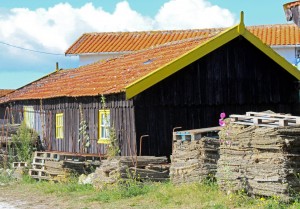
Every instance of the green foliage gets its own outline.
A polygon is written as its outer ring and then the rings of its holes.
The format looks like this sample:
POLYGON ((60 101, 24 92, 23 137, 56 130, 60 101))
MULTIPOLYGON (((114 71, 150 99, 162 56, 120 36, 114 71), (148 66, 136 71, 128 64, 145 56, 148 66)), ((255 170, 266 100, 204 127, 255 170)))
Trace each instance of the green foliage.
POLYGON ((90 145, 90 138, 87 132, 87 128, 88 128, 86 120, 84 120, 84 117, 82 109, 82 105, 80 103, 79 107, 80 115, 80 121, 79 134, 79 138, 78 143, 82 143, 85 148, 89 147, 90 145))
POLYGON ((17 160, 19 161, 26 162, 31 162, 32 160, 32 154, 34 150, 34 145, 37 139, 38 135, 34 130, 27 128, 27 127, 24 121, 23 121, 20 127, 17 131, 17 134, 13 135, 12 136, 12 140, 14 147, 13 147, 17 156, 17 160))
MULTIPOLYGON (((119 156, 120 154, 120 149, 119 142, 117 138, 116 131, 114 127, 114 124, 112 124, 109 128, 109 142, 110 142, 107 146, 107 154, 108 158, 113 158, 111 157, 119 156)), ((101 99, 102 109, 105 110, 107 109, 106 100, 105 96, 103 95, 101 95, 101 99)), ((111 121, 107 118, 106 119, 107 121, 111 121)), ((108 117, 106 114, 105 117, 108 117)))
POLYGON ((72 177, 70 177, 67 182, 60 182, 56 183, 49 181, 31 181, 23 180, 23 184, 28 184, 33 186, 37 189, 44 192, 46 194, 55 194, 59 196, 75 194, 76 195, 87 193, 91 193, 95 192, 95 191, 92 185, 88 185, 78 184, 78 178, 72 177))
MULTIPOLYGON (((93 187, 90 185, 85 185, 79 184, 76 182, 68 182, 66 183, 56 183, 43 189, 45 193, 52 194, 56 194, 60 195, 63 194, 78 193, 82 193, 87 192, 93 190, 93 187)), ((44 185, 48 185, 50 183, 46 182, 45 183, 44 185)))
POLYGON ((7 184, 13 181, 15 180, 13 179, 11 173, 12 171, 8 169, 7 170, 1 169, 0 172, 0 184, 7 184))
POLYGON ((36 182, 36 180, 32 178, 32 177, 27 174, 24 174, 22 177, 21 183, 26 184, 32 184, 36 182))
POLYGON ((113 157, 118 156, 120 155, 120 151, 119 144, 116 134, 116 132, 113 124, 109 129, 109 140, 110 142, 107 147, 107 154, 108 158, 109 158, 113 157))
POLYGON ((219 209, 236 208, 265 208, 274 209, 289 208, 293 209, 300 208, 300 202, 297 200, 288 204, 279 201, 278 197, 264 198, 252 198, 241 192, 237 194, 233 193, 229 195, 224 194, 213 181, 209 180, 203 183, 195 183, 178 185, 176 186, 169 182, 163 183, 154 183, 146 182, 142 183, 134 179, 119 182, 115 187, 111 187, 101 191, 97 191, 90 185, 78 185, 76 177, 65 183, 54 183, 46 181, 33 181, 24 176, 23 181, 16 186, 26 188, 21 190, 28 191, 29 194, 36 193, 47 197, 47 194, 54 195, 58 197, 67 197, 73 201, 83 201, 87 208, 96 208, 89 205, 97 205, 103 208, 189 208, 219 209))
POLYGON ((126 199, 131 198, 138 196, 146 195, 148 193, 155 190, 155 188, 158 188, 153 184, 144 184, 133 179, 129 179, 124 181, 120 181, 115 187, 107 188, 105 190, 98 192, 96 196, 90 200, 93 200, 91 201, 111 202, 118 200, 126 199))

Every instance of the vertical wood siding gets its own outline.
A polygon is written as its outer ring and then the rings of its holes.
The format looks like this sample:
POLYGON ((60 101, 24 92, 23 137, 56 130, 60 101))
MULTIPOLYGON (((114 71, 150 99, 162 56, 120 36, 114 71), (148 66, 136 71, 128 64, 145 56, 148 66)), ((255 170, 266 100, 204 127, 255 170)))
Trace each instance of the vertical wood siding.
MULTIPOLYGON (((107 106, 110 110, 111 122, 115 128, 117 137, 121 145, 121 155, 134 155, 139 152, 139 139, 141 135, 150 135, 143 141, 142 154, 162 156, 171 154, 172 136, 172 129, 179 126, 183 129, 190 129, 213 126, 217 126, 220 113, 224 112, 228 115, 233 113, 242 114, 248 111, 258 111, 271 110, 275 112, 282 112, 295 114, 299 113, 298 103, 298 94, 294 83, 296 79, 242 37, 239 37, 160 82, 136 96, 131 100, 126 101, 123 93, 106 96, 107 106)), ((40 119, 44 114, 45 129, 41 130, 42 125, 37 123, 36 128, 45 142, 49 150, 55 150, 69 152, 81 152, 82 145, 78 144, 80 116, 79 111, 79 104, 82 104, 83 112, 85 119, 88 123, 88 131, 91 141, 91 145, 86 152, 91 153, 106 153, 105 146, 97 144, 98 134, 98 112, 101 107, 100 97, 93 97, 45 99, 42 106, 44 112, 40 112, 40 101, 36 100, 28 101, 21 101, 10 104, 12 108, 15 122, 22 121, 22 106, 32 104, 40 119), (64 139, 55 139, 55 113, 64 113, 64 139)))
MULTIPOLYGON (((106 145, 101 145, 97 143, 98 139, 98 114, 100 109, 102 109, 101 98, 99 97, 62 98, 42 100, 42 106, 40 100, 33 100, 16 102, 12 105, 15 123, 20 123, 23 119, 23 106, 25 105, 34 107, 35 123, 34 128, 39 134, 45 145, 48 150, 78 153, 95 153, 106 154, 106 145), (80 116, 79 106, 81 103, 84 119, 87 123, 87 132, 90 138, 91 147, 85 149, 83 145, 78 142, 79 138, 80 116), (64 139, 55 139, 55 117, 57 113, 64 113, 64 139)), ((129 148, 135 145, 135 131, 134 108, 131 100, 127 101, 126 102, 124 94, 106 95, 106 105, 111 114, 111 124, 115 127, 117 138, 121 145, 121 155, 128 155, 134 151, 129 148), (127 145, 129 142, 131 146, 127 145)))
POLYGON ((172 128, 180 126, 183 130, 214 126, 218 126, 219 113, 224 112, 228 115, 234 113, 239 114, 243 114, 247 111, 258 111, 271 110, 275 112, 280 112, 296 114, 294 107, 297 101, 297 91, 295 87, 295 83, 296 79, 243 38, 237 38, 199 60, 191 64, 178 72, 138 95, 134 99, 134 103, 136 111, 137 139, 139 144, 139 136, 146 134, 151 136, 143 142, 142 151, 144 155, 171 155, 172 133, 172 128))

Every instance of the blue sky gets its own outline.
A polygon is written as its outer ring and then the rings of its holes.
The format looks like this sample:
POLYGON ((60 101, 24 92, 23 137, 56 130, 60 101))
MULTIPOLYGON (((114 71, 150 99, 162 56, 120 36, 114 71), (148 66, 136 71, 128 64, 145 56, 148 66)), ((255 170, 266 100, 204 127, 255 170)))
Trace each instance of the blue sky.
POLYGON ((73 68, 78 66, 78 57, 65 57, 63 52, 84 32, 123 31, 154 30, 223 27, 228 27, 236 24, 239 19, 240 11, 245 11, 245 25, 281 24, 286 22, 282 6, 289 1, 275 0, 253 0, 249 1, 225 0, 154 0, 150 1, 138 0, 99 0, 95 1, 69 0, 64 1, 56 0, 32 0, 28 1, 20 0, 1 1, 0 8, 0 88, 18 88, 53 71, 57 61, 61 68, 73 68), (57 54, 57 55, 38 53, 9 46, 7 44, 35 51, 57 54))

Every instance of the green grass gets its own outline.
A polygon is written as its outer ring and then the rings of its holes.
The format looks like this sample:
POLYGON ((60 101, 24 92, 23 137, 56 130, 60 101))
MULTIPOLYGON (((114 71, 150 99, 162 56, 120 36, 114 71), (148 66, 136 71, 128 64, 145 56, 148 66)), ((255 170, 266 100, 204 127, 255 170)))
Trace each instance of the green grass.
MULTIPOLYGON (((66 183, 53 183, 45 181, 40 182, 33 180, 27 176, 24 176, 23 180, 17 185, 24 190, 32 192, 42 192, 46 195, 54 195, 58 198, 64 197, 68 197, 68 201, 83 201, 87 208, 93 208, 89 206, 97 204, 105 208, 178 208, 198 208, 211 209, 244 208, 254 208, 277 209, 289 208, 293 209, 300 208, 300 201, 295 201, 289 204, 281 202, 276 198, 252 198, 241 192, 241 193, 227 195, 223 192, 219 190, 217 185, 213 182, 198 184, 200 183, 185 184, 176 186, 169 182, 163 183, 140 183, 136 181, 126 181, 119 184, 100 191, 95 190, 91 185, 81 185, 77 184, 77 179, 74 178, 66 183)), ((0 176, 0 181, 8 182, 13 180, 0 176)))
POLYGON ((95 201, 106 202, 106 203, 115 201, 117 200, 128 199, 139 196, 143 196, 154 191, 158 188, 157 184, 142 183, 132 180, 128 180, 110 188, 108 188, 102 191, 98 191, 95 195, 95 196, 89 199, 91 201, 95 201))
POLYGON ((1 175, 0 173, 0 184, 4 184, 11 183, 13 180, 10 176, 6 175, 1 175))

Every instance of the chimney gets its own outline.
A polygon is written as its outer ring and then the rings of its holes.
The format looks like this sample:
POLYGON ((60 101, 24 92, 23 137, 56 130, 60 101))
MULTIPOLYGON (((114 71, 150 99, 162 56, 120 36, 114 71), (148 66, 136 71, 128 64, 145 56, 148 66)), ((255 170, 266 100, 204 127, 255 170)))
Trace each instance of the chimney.
POLYGON ((56 64, 56 71, 59 71, 59 65, 57 61, 56 64))

